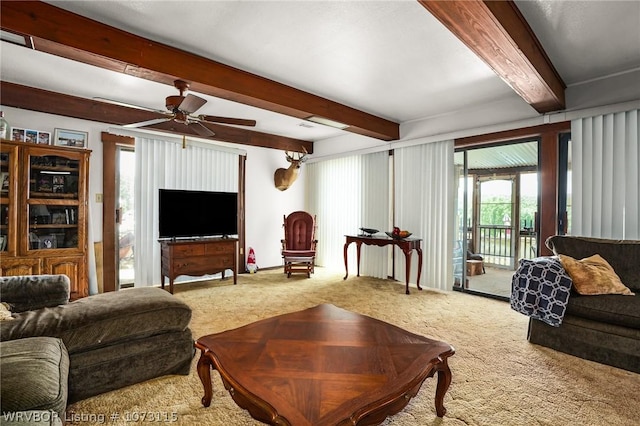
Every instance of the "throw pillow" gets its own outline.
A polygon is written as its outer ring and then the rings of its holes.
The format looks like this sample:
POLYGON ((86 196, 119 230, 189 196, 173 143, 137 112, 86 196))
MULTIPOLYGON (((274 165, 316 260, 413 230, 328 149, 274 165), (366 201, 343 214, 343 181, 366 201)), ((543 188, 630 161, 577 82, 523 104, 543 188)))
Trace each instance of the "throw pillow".
POLYGON ((11 320, 15 319, 11 316, 11 314, 8 304, 4 303, 0 303, 0 321, 11 320))
POLYGON ((627 295, 635 295, 621 281, 619 277, 607 261, 598 254, 579 260, 560 254, 559 257, 563 266, 570 276, 573 282, 573 286, 579 294, 584 295, 616 294, 627 295))

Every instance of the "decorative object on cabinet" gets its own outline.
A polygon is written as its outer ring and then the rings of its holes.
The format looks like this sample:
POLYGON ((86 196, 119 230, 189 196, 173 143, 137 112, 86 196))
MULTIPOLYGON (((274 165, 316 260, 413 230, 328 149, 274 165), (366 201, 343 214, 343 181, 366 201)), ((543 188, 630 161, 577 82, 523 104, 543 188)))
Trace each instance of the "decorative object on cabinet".
POLYGON ((7 172, 2 172, 0 175, 1 190, 4 191, 8 191, 9 187, 9 173, 7 172))
POLYGON ((40 274, 64 274, 70 277, 72 299, 88 296, 87 263, 88 242, 87 237, 88 169, 90 150, 3 140, 0 147, 1 173, 9 175, 6 191, 0 192, 1 207, 0 212, 0 235, 5 237, 5 249, 1 250, 0 275, 5 276, 40 274))
POLYGON ((21 128, 12 127, 11 132, 11 140, 18 141, 25 141, 25 129, 21 128))
POLYGON ((88 138, 88 133, 80 131, 63 129, 56 128, 54 135, 54 145, 60 146, 75 147, 83 148, 86 147, 88 138))
POLYGON ((25 142, 32 143, 37 143, 38 139, 38 131, 36 130, 26 129, 25 132, 25 142))
POLYGON ((51 133, 49 132, 42 132, 38 131, 37 144, 49 145, 51 141, 51 133))

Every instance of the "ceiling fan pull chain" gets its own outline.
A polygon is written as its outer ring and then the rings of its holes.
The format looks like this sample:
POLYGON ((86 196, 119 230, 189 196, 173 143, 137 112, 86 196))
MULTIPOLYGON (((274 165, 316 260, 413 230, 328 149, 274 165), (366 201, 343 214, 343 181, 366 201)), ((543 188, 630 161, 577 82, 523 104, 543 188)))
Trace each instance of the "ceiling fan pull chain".
POLYGON ((186 149, 186 135, 183 135, 183 141, 182 148, 185 149, 186 149))

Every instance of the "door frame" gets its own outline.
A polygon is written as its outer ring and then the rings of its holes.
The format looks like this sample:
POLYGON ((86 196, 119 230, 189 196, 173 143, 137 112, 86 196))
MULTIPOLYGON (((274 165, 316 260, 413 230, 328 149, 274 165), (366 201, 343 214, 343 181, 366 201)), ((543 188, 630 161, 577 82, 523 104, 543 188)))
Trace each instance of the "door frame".
POLYGON ((117 231, 116 215, 117 203, 117 189, 116 185, 117 181, 117 158, 118 146, 123 146, 135 149, 135 139, 132 137, 115 135, 105 132, 101 132, 101 138, 103 145, 103 257, 103 286, 104 292, 116 291, 118 286, 118 262, 117 231))
MULTIPOLYGON (((101 138, 103 145, 103 283, 104 292, 116 291, 118 282, 117 271, 118 258, 116 214, 117 202, 116 198, 117 190, 117 145, 126 146, 135 149, 135 137, 115 135, 102 131, 101 138)), ((246 221, 246 203, 245 199, 246 187, 246 155, 239 155, 238 174, 238 255, 236 261, 236 268, 239 273, 245 273, 245 268, 240 266, 244 264, 246 249, 245 225, 246 221)))
POLYGON ((542 256, 552 255, 551 251, 544 244, 547 238, 556 234, 558 230, 558 175, 559 143, 561 134, 571 132, 571 121, 566 121, 557 123, 540 125, 455 139, 454 148, 475 147, 526 138, 540 138, 539 161, 538 167, 540 175, 539 182, 540 193, 539 208, 539 221, 538 225, 540 242, 537 255, 542 256))

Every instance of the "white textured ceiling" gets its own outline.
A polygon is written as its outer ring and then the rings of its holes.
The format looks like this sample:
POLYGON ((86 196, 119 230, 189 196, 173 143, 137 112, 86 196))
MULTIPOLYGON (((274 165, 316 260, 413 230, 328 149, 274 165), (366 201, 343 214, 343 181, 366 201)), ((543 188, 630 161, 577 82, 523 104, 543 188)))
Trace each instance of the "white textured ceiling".
MULTIPOLYGON (((372 1, 141 1, 48 1, 54 5, 129 32, 197 54, 400 123, 410 122, 518 97, 501 79, 414 0, 372 1)), ((566 84, 571 84, 640 68, 640 2, 556 1, 516 1, 566 84)), ((89 98, 104 97, 159 109, 164 108, 164 97, 175 94, 175 88, 2 43, 0 71, 2 80, 89 98)), ((341 134, 338 130, 319 125, 309 128, 300 126, 300 120, 203 95, 209 101, 198 113, 256 119, 258 123, 257 130, 308 140, 317 140, 341 134)), ((526 114, 537 115, 524 101, 520 101, 526 114)))

